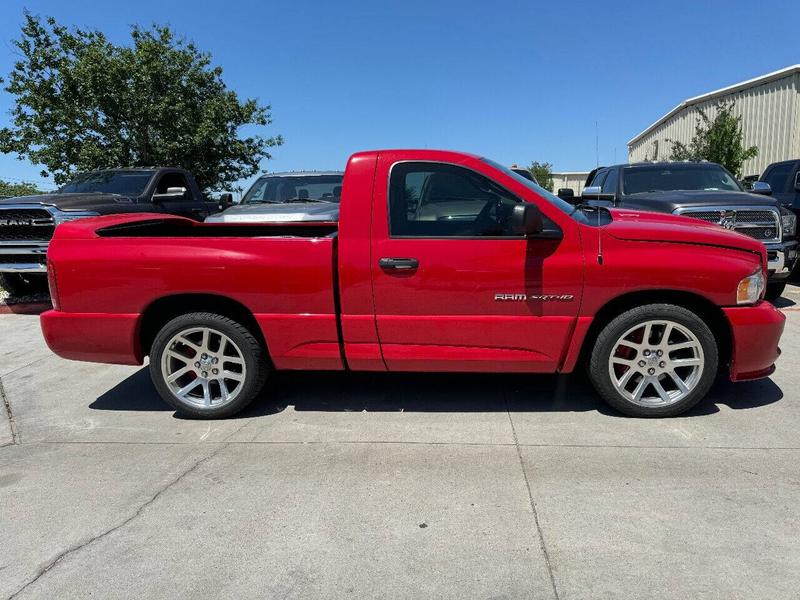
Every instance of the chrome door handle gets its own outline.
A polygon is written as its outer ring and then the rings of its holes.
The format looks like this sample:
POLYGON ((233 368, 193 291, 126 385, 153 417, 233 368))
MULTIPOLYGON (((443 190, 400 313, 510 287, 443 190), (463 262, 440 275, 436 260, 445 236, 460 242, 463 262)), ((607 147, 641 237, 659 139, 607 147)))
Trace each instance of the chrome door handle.
POLYGON ((379 261, 380 268, 387 270, 412 270, 417 269, 419 265, 419 261, 414 258, 381 258, 379 261))

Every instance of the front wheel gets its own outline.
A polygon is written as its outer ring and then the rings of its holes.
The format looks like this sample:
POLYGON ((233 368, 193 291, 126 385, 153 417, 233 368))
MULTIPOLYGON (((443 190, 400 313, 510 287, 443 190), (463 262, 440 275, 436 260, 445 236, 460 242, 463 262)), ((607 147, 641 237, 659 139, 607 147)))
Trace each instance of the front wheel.
POLYGON ((600 333, 594 345, 589 367, 590 377, 597 391, 606 402, 624 414, 640 417, 664 417, 678 415, 688 410, 705 397, 714 381, 718 367, 718 352, 715 337, 709 328, 697 315, 682 307, 665 304, 651 304, 628 310, 611 321, 600 333))
POLYGON ((164 400, 182 414, 202 419, 223 418, 237 413, 249 404, 263 388, 269 370, 265 349, 247 328, 232 319, 213 313, 191 313, 173 319, 164 326, 154 340, 150 354, 150 373, 155 387, 164 400))

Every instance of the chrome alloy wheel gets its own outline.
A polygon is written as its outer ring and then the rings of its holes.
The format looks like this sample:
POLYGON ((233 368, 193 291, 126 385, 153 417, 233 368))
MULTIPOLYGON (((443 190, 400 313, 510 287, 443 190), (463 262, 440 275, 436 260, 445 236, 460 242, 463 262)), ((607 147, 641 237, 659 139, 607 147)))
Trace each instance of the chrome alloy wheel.
POLYGON ((201 408, 218 408, 232 402, 242 390, 247 373, 243 354, 240 349, 229 337, 217 330, 206 327, 198 327, 184 330, 176 334, 168 343, 161 357, 161 370, 164 381, 174 396, 180 400, 201 408))
POLYGON ((700 341, 688 328, 673 321, 661 320, 651 320, 636 325, 625 332, 615 343, 609 361, 609 374, 616 391, 627 400, 640 406, 651 407, 672 405, 682 400, 692 392, 700 381, 705 365, 703 350, 700 341))

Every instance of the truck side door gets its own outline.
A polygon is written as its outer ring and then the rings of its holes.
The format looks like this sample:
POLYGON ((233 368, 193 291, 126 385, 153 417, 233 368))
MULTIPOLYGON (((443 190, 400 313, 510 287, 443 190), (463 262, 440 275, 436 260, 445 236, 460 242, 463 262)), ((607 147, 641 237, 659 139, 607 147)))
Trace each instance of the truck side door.
POLYGON ((446 371, 550 372, 558 369, 579 310, 583 271, 583 259, 578 228, 571 218, 550 206, 563 219, 560 225, 545 216, 548 229, 562 237, 530 239, 510 235, 504 223, 512 208, 524 200, 491 177, 498 172, 476 158, 470 166, 426 161, 401 162, 382 154, 376 173, 372 225, 372 278, 377 331, 384 362, 389 370, 446 371))

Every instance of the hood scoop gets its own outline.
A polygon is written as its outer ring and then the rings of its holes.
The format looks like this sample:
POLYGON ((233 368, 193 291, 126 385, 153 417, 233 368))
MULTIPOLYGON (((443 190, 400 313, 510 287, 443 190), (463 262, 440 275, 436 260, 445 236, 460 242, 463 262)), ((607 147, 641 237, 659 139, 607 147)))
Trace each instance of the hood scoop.
POLYGON ((689 217, 643 211, 636 211, 628 209, 611 209, 612 222, 604 228, 606 233, 620 240, 649 242, 682 243, 722 247, 760 254, 764 252, 763 244, 747 236, 727 230, 720 226, 689 217))

